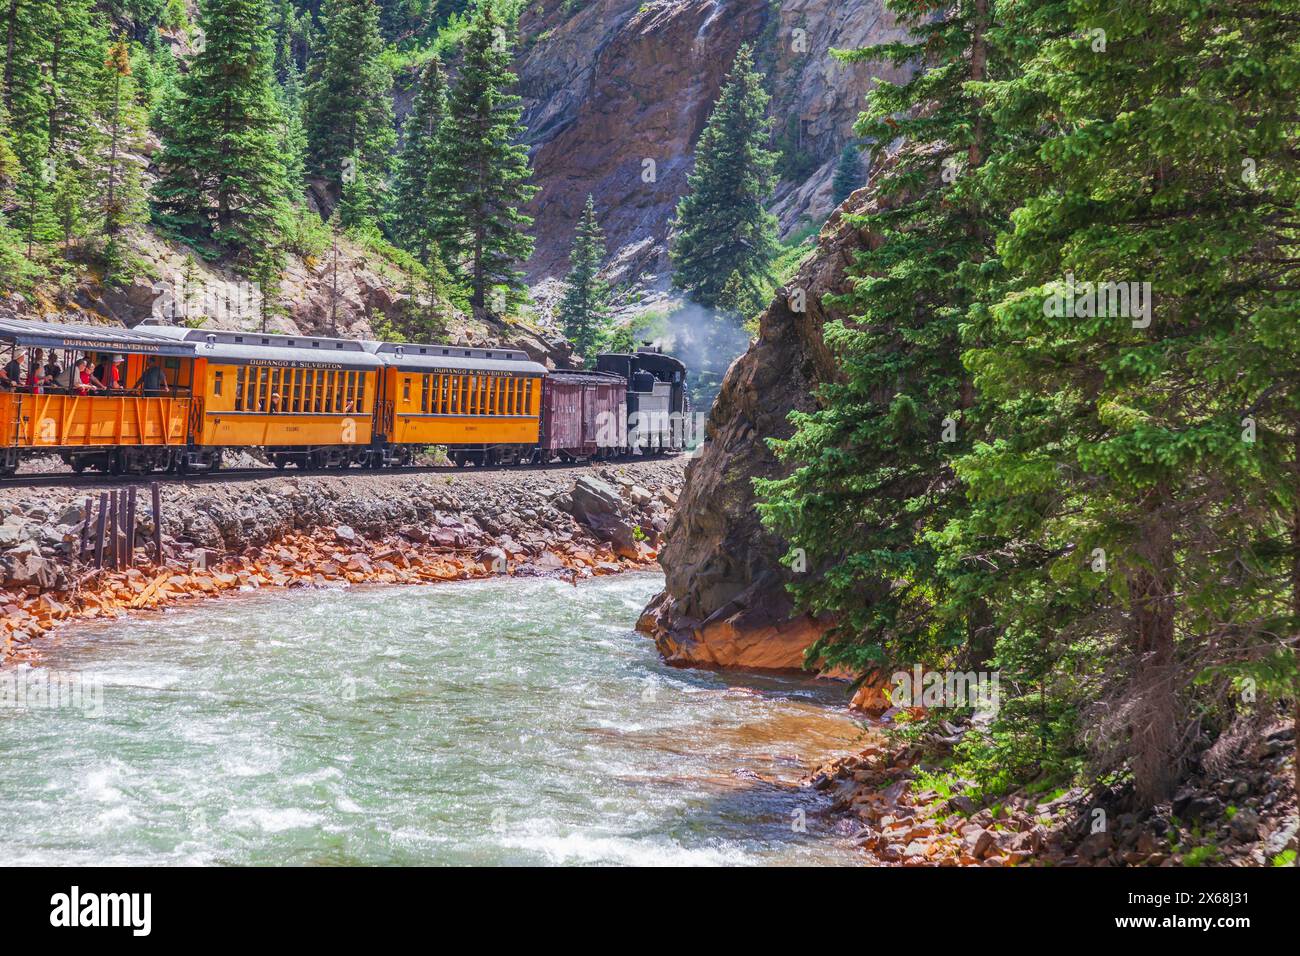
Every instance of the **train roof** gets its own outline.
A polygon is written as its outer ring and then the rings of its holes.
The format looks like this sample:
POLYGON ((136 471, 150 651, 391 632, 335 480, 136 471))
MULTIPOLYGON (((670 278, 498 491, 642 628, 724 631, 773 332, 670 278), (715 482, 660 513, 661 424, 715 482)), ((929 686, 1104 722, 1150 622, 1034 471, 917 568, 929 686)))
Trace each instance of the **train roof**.
POLYGON ((626 385, 627 381, 624 377, 613 372, 591 369, 563 369, 551 371, 548 377, 556 381, 574 383, 617 383, 626 385))
POLYGON ((215 359, 232 364, 285 367, 370 369, 380 367, 382 363, 357 340, 313 336, 166 326, 158 326, 154 330, 157 334, 188 344, 194 358, 215 359))
POLYGON ((460 346, 413 343, 365 343, 385 366, 428 372, 466 372, 481 371, 543 376, 549 373, 546 367, 529 359, 523 351, 500 348, 472 348, 460 346))
POLYGON ((641 349, 631 353, 600 353, 597 357, 598 369, 603 359, 606 365, 611 364, 610 360, 617 360, 629 363, 632 368, 661 372, 681 371, 685 373, 687 369, 684 362, 674 357, 652 349, 641 349))
POLYGON ((133 329, 107 325, 64 324, 0 318, 0 341, 17 346, 102 352, 129 353, 190 357, 193 353, 193 347, 175 340, 169 336, 159 335, 157 327, 138 327, 133 329))

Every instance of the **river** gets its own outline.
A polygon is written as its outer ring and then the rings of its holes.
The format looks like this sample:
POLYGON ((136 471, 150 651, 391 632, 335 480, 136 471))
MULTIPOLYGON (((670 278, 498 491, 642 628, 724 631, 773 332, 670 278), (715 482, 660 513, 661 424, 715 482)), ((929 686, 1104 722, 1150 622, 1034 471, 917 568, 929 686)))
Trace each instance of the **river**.
POLYGON ((663 579, 642 572, 580 583, 521 578, 416 587, 254 592, 175 611, 69 628, 51 639, 39 667, 5 671, 11 689, 0 712, 0 864, 842 864, 858 861, 847 837, 829 824, 819 795, 793 786, 811 763, 850 750, 860 730, 842 714, 843 689, 796 678, 758 678, 668 668, 631 624, 663 579), (35 693, 51 679, 77 682, 80 693, 54 708, 35 693))

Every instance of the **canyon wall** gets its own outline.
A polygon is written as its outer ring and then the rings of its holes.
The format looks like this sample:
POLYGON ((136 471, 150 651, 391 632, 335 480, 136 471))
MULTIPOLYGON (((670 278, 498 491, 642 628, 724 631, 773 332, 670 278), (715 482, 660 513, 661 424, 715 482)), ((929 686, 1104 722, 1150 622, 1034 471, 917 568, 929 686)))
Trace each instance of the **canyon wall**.
POLYGON ((609 279, 655 286, 667 282, 669 224, 691 168, 695 144, 740 45, 753 44, 759 66, 769 74, 775 139, 793 131, 792 147, 802 155, 800 174, 781 181, 772 201, 784 234, 826 217, 832 210, 830 181, 840 152, 853 137, 853 126, 875 75, 896 78, 903 74, 891 67, 840 63, 829 52, 888 41, 904 35, 878 0, 596 0, 580 4, 565 0, 547 0, 529 7, 520 20, 523 40, 519 69, 536 179, 541 188, 529 211, 536 219, 537 250, 528 268, 535 283, 564 273, 575 224, 589 193, 594 196, 610 250, 609 279), (653 181, 647 182, 647 161, 654 161, 653 181))

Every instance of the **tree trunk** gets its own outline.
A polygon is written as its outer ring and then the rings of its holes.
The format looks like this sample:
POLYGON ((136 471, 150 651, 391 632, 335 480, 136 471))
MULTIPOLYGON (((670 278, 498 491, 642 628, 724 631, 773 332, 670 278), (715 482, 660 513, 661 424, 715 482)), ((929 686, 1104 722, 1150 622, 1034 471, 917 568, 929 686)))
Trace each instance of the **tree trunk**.
POLYGON ((114 236, 118 233, 120 226, 116 209, 116 183, 120 114, 120 96, 121 74, 116 73, 114 83, 114 107, 112 124, 109 175, 107 185, 107 197, 105 227, 105 234, 110 237, 114 236))
MULTIPOLYGON (((1291 526, 1291 542, 1293 553, 1291 573, 1292 611, 1295 621, 1300 623, 1300 505, 1293 508, 1291 526)), ((1294 488, 1300 489, 1300 424, 1293 433, 1293 470, 1295 474, 1294 488)), ((1294 788, 1298 806, 1300 806, 1300 738, 1292 738, 1295 742, 1294 771, 1294 788)), ((1300 735, 1300 678, 1294 690, 1295 696, 1293 712, 1294 729, 1300 735)), ((1300 664, 1300 631, 1293 634, 1295 645, 1293 649, 1298 664, 1300 664)), ((1295 866, 1300 867, 1300 855, 1296 856, 1295 866)))
POLYGON ((1137 794, 1144 806, 1152 806, 1166 800, 1178 778, 1177 729, 1177 709, 1175 689, 1175 604, 1172 581, 1175 562, 1173 540, 1163 516, 1170 497, 1166 487, 1157 486, 1146 495, 1147 520, 1144 524, 1138 565, 1130 574, 1129 587, 1134 630, 1136 674, 1133 683, 1132 761, 1137 794))
POLYGON ((4 75, 4 99, 6 111, 12 115, 13 71, 13 64, 18 24, 18 12, 21 0, 10 0, 8 15, 6 57, 4 75))
MULTIPOLYGON (((987 0, 975 0, 972 28, 970 77, 971 81, 982 81, 986 78, 987 46, 985 35, 988 23, 988 7, 987 0)), ((972 169, 982 164, 983 154, 982 142, 984 133, 982 116, 978 111, 975 117, 972 140, 968 150, 968 164, 972 169)), ((982 105, 982 100, 976 99, 976 105, 982 105)))

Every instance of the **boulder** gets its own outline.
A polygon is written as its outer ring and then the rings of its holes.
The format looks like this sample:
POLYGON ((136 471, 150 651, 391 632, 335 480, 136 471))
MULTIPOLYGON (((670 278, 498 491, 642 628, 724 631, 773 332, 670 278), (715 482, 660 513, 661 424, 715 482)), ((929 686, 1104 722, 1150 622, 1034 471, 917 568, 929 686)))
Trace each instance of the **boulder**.
POLYGON ((4 584, 9 587, 20 587, 33 586, 46 590, 54 588, 59 580, 60 574, 58 566, 53 562, 42 556, 36 548, 29 546, 8 551, 3 560, 4 584))
POLYGON ((634 560, 638 559, 640 555, 634 531, 636 524, 626 512, 621 496, 611 485, 593 476, 585 475, 577 479, 571 493, 572 508, 574 517, 593 532, 598 539, 609 543, 616 555, 634 560))

